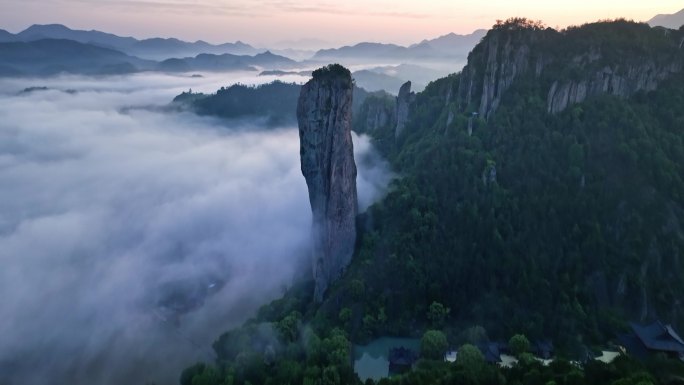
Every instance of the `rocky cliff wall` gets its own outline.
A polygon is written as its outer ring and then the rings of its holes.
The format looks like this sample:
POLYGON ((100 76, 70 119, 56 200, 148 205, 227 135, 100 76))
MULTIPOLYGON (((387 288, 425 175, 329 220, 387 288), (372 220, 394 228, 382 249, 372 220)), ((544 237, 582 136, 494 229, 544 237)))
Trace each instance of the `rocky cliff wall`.
POLYGON ((680 72, 683 66, 682 47, 678 37, 670 37, 667 31, 655 30, 639 24, 627 22, 614 22, 632 35, 633 40, 610 37, 608 28, 600 30, 604 23, 582 27, 589 30, 595 28, 598 32, 594 36, 581 29, 560 32, 522 24, 518 21, 492 29, 469 56, 468 63, 462 70, 456 101, 459 112, 476 112, 486 120, 499 107, 502 97, 518 79, 525 77, 536 79, 542 88, 549 113, 560 113, 572 104, 583 102, 588 98, 605 94, 620 97, 628 97, 639 91, 651 91, 673 74, 680 72))
POLYGON ((652 60, 645 58, 641 64, 606 66, 599 70, 592 71, 579 80, 562 80, 553 82, 547 96, 547 111, 553 114, 561 112, 571 105, 585 101, 589 97, 605 94, 626 98, 639 91, 654 91, 660 83, 672 75, 682 70, 682 62, 678 61, 665 64, 659 64, 652 60))
POLYGON ((403 132, 406 124, 409 118, 409 113, 411 104, 415 101, 415 93, 411 91, 411 82, 409 81, 402 85, 400 89, 397 97, 396 108, 396 118, 395 137, 399 137, 403 132))
POLYGON ((331 283, 340 277, 350 262, 353 254, 356 237, 355 219, 358 212, 356 181, 357 170, 354 160, 351 134, 352 112, 352 79, 349 71, 340 66, 330 66, 314 72, 313 79, 303 86, 298 102, 297 112, 300 140, 301 169, 307 183, 313 218, 312 230, 313 252, 313 275, 315 282, 315 301, 321 301, 325 292, 331 283))

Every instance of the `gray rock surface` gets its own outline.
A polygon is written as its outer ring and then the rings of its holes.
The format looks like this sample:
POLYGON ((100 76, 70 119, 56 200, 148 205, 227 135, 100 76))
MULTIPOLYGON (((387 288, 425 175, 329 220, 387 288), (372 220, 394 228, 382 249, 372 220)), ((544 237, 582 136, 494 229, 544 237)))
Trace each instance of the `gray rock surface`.
POLYGON ((373 132, 386 127, 395 123, 396 109, 396 105, 388 105, 382 98, 373 98, 369 97, 367 100, 367 108, 364 125, 364 131, 369 132, 373 132))
POLYGON ((540 74, 543 67, 543 58, 533 60, 529 46, 529 38, 535 38, 524 34, 507 35, 499 33, 495 33, 490 35, 481 42, 484 55, 482 63, 472 63, 469 57, 468 65, 463 69, 458 91, 459 107, 464 110, 475 101, 475 95, 480 95, 479 106, 476 111, 485 119, 498 108, 502 96, 513 83, 517 77, 531 69, 533 62, 535 71, 540 74), (482 75, 478 74, 478 68, 484 68, 482 75))
POLYGON ((411 104, 415 101, 415 93, 411 92, 411 81, 408 81, 401 86, 399 93, 397 97, 396 110, 396 120, 395 137, 399 137, 403 133, 404 129, 409 117, 409 113, 411 104))
POLYGON ((483 172, 482 177, 483 184, 488 185, 490 185, 497 182, 497 175, 496 166, 493 162, 489 164, 488 164, 483 172))
POLYGON ((682 62, 665 65, 658 65, 654 60, 646 60, 640 64, 607 66, 600 70, 594 72, 580 80, 568 81, 561 82, 557 81, 553 82, 547 97, 547 111, 553 114, 561 112, 571 105, 582 102, 589 97, 605 94, 626 98, 639 91, 654 91, 661 82, 682 69, 682 62))
POLYGON ((307 183, 313 218, 312 230, 313 252, 313 275, 315 282, 314 299, 320 302, 329 285, 341 276, 351 260, 356 239, 355 221, 358 210, 356 179, 357 171, 353 155, 353 147, 351 135, 352 109, 352 81, 351 74, 341 66, 325 67, 302 87, 298 103, 297 116, 299 125, 301 168, 307 183))
POLYGON ((567 57, 560 55, 553 56, 540 50, 540 41, 548 45, 550 33, 543 31, 520 31, 513 33, 498 31, 491 31, 469 57, 468 63, 462 71, 456 100, 460 112, 476 112, 487 120, 498 107, 504 94, 517 79, 525 76, 537 79, 548 87, 544 90, 548 112, 553 114, 561 112, 570 106, 584 101, 588 98, 605 94, 625 98, 639 91, 651 91, 670 76, 681 71, 683 66, 681 56, 673 52, 660 58, 637 52, 630 52, 629 56, 615 61, 615 55, 605 55, 601 46, 593 46, 583 53, 567 57), (554 78, 559 74, 570 72, 580 75, 554 78))

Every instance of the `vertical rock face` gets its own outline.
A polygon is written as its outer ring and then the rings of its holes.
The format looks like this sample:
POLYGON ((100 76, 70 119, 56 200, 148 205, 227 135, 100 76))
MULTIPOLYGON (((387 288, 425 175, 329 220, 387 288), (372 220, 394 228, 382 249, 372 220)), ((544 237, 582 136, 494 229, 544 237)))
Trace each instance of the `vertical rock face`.
POLYGON ((469 106, 474 107, 481 117, 488 118, 498 107, 503 95, 520 75, 533 69, 538 77, 544 66, 543 57, 532 55, 530 47, 539 37, 532 32, 522 31, 515 33, 509 33, 495 30, 489 33, 469 57, 468 63, 462 72, 458 94, 458 105, 461 110, 466 110, 469 106), (479 99, 478 106, 471 106, 479 99))
POLYGON ((401 135, 404 129, 409 116, 409 110, 410 106, 415 99, 415 93, 411 92, 411 83, 409 80, 400 87, 399 93, 397 97, 396 110, 396 119, 395 138, 401 135))
POLYGON ((363 118, 363 122, 360 122, 364 131, 369 133, 388 127, 395 127, 396 111, 396 107, 393 99, 391 104, 387 102, 389 98, 380 96, 371 95, 367 98, 358 114, 363 118))
POLYGON ((571 105, 585 101, 589 97, 605 94, 626 98, 639 91, 652 91, 657 89, 658 85, 673 74, 682 71, 682 61, 659 65, 653 60, 645 59, 640 64, 607 66, 587 75, 584 79, 560 81, 553 82, 547 97, 547 111, 553 114, 561 112, 571 105))
POLYGON ((504 95, 518 79, 525 78, 541 84, 549 113, 555 114, 563 111, 572 105, 600 95, 609 95, 626 98, 640 91, 651 91, 673 74, 681 72, 684 66, 681 43, 654 29, 635 23, 624 22, 600 23, 584 28, 607 29, 605 36, 610 36, 610 28, 622 28, 633 34, 635 42, 633 46, 623 47, 607 38, 604 43, 592 41, 582 34, 581 28, 558 32, 517 21, 496 25, 468 56, 468 63, 462 70, 456 101, 459 112, 478 112, 481 117, 488 119, 498 108, 504 95), (639 40, 646 41, 650 39, 658 43, 640 44, 639 40), (553 47, 568 47, 559 50, 553 47))
POLYGON ((299 125, 301 168, 307 183, 313 218, 312 234, 313 242, 313 275, 315 282, 314 300, 321 301, 331 282, 339 278, 351 260, 356 239, 355 219, 358 211, 356 180, 357 171, 353 156, 353 146, 351 136, 352 110, 352 92, 353 86, 350 72, 342 66, 332 65, 313 72, 313 79, 303 86, 298 102, 297 115, 299 125))

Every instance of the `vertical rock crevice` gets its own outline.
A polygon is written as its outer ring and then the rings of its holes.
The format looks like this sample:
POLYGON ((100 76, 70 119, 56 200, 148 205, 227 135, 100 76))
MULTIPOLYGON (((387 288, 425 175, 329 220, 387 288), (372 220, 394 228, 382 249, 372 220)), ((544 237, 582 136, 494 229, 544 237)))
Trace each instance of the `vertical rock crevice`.
POLYGON ((351 134, 352 114, 352 94, 353 86, 351 74, 347 69, 339 65, 331 65, 315 71, 311 80, 303 86, 298 100, 297 115, 299 126, 301 169, 307 183, 313 217, 312 230, 312 243, 313 278, 315 282, 314 299, 319 302, 332 282, 340 277, 350 262, 353 254, 356 237, 355 221, 358 210, 356 179, 357 170, 354 160, 351 134))

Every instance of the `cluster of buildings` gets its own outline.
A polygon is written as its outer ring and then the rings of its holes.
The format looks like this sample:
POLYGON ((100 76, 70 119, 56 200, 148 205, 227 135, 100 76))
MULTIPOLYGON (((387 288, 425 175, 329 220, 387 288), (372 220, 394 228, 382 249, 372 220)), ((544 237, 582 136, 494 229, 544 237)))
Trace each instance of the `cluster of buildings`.
MULTIPOLYGON (((601 356, 592 356, 588 358, 609 363, 621 354, 628 354, 638 359, 645 359, 655 354, 664 354, 668 357, 684 361, 684 341, 671 325, 664 324, 658 321, 645 325, 631 323, 629 332, 618 337, 618 351, 602 351, 601 356)), ((400 373, 410 370, 419 358, 417 346, 407 347, 400 345, 389 346, 385 363, 389 367, 381 374, 388 375, 400 373)), ((475 345, 483 354, 485 362, 503 367, 512 367, 517 361, 507 344, 502 342, 486 342, 475 345)), ((543 340, 532 343, 530 351, 538 360, 545 364, 553 360, 554 354, 554 347, 551 341, 543 340)), ((444 355, 444 360, 448 362, 456 362, 458 355, 458 349, 451 349, 444 355)))
MULTIPOLYGON (((475 345, 483 355, 486 363, 494 364, 505 367, 509 367, 518 361, 513 355, 509 348, 507 343, 501 342, 486 342, 475 345)), ((554 348, 552 342, 547 340, 537 341, 532 344, 530 353, 543 362, 550 361, 554 355, 554 348)), ((445 361, 451 362, 455 362, 458 356, 458 350, 449 350, 445 356, 445 361)))
MULTIPOLYGON (((684 361, 684 341, 670 324, 664 324, 660 321, 655 321, 649 324, 643 325, 635 323, 630 323, 630 331, 618 337, 618 351, 602 351, 601 355, 587 357, 608 363, 621 354, 628 354, 638 359, 645 359, 655 354, 664 354, 668 357, 684 361)), ((506 367, 510 367, 517 361, 513 356, 505 343, 497 342, 488 342, 476 345, 482 353, 486 362, 506 367)), ((554 355, 554 347, 550 341, 537 341, 532 344, 530 352, 539 360, 546 364, 552 360, 554 355)), ((445 356, 445 360, 451 362, 456 361, 458 354, 457 350, 450 350, 445 356)))

